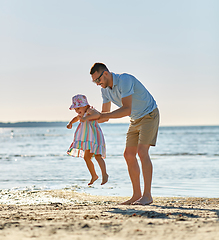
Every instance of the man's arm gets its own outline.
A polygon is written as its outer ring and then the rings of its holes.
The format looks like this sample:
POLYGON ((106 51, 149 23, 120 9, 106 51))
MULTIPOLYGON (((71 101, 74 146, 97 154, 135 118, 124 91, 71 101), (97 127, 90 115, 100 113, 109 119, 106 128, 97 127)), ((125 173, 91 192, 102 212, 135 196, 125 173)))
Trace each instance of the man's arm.
POLYGON ((89 120, 95 120, 99 119, 100 114, 101 113, 96 110, 97 109, 92 108, 89 108, 87 111, 87 113, 86 117, 82 117, 80 120, 83 122, 89 120))
MULTIPOLYGON (((111 106, 111 102, 106 102, 108 103, 103 103, 102 106, 102 112, 100 113, 105 113, 110 112, 111 106)), ((99 117, 98 122, 99 123, 107 122, 109 119, 110 118, 102 118, 100 119, 99 117)))
POLYGON ((103 119, 120 118, 127 116, 129 116, 131 114, 132 102, 132 95, 122 98, 122 105, 123 105, 122 107, 111 112, 102 112, 100 115, 99 121, 98 122, 102 120, 103 119))
MULTIPOLYGON (((88 113, 86 117, 83 117, 79 120, 83 122, 89 120, 96 120, 99 122, 97 123, 102 123, 107 121, 110 119, 102 118, 100 121, 99 118, 101 113, 95 109, 89 108, 91 109, 88 109, 87 113, 88 113)), ((109 103, 103 103, 102 108, 102 112, 110 112, 111 104, 111 102, 107 102, 109 103)))

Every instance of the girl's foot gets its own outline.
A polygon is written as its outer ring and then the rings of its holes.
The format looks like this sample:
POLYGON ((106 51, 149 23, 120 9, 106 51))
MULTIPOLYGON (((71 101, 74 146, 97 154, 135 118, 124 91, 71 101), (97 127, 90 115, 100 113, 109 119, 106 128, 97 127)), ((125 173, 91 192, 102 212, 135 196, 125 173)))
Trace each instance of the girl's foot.
POLYGON ((97 174, 96 176, 92 177, 91 181, 88 183, 88 185, 92 185, 98 178, 97 174))
POLYGON ((108 180, 108 174, 105 174, 104 176, 103 174, 102 181, 101 185, 104 185, 108 180))

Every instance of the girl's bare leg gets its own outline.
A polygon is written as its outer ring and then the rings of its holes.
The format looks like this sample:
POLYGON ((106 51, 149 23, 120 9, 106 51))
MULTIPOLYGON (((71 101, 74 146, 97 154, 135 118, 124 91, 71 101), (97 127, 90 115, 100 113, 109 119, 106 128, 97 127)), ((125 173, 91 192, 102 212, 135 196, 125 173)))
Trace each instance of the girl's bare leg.
POLYGON ((102 174, 102 181, 101 185, 105 184, 108 180, 108 175, 106 171, 106 167, 105 162, 100 154, 96 155, 95 154, 95 159, 96 159, 100 167, 102 174))
POLYGON ((88 184, 88 185, 92 185, 98 178, 98 174, 97 176, 94 166, 94 165, 91 159, 93 154, 90 153, 90 150, 85 150, 84 159, 86 163, 87 166, 92 178, 91 179, 89 183, 88 184))

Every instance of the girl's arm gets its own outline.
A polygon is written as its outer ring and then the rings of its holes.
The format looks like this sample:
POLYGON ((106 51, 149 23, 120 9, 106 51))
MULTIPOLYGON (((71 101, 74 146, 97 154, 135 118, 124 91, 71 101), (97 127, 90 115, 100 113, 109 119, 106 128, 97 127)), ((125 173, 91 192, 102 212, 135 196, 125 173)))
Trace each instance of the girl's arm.
POLYGON ((79 116, 74 117, 67 125, 67 128, 70 129, 72 128, 72 124, 78 121, 79 120, 79 116))

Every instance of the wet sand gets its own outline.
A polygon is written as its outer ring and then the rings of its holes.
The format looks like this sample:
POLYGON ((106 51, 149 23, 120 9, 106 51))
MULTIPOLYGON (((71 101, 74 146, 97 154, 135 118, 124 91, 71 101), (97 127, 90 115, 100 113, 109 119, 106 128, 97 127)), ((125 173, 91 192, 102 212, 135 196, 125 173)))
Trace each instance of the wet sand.
POLYGON ((65 240, 76 239, 80 240, 85 239, 131 239, 129 240, 138 239, 197 239, 219 239, 219 198, 189 198, 167 197, 155 197, 153 203, 148 206, 135 206, 131 205, 127 206, 119 205, 119 203, 129 198, 122 197, 94 196, 69 190, 35 191, 14 191, 0 190, 0 240, 6 240, 35 239, 44 240, 49 239, 54 240, 58 239, 65 240))

